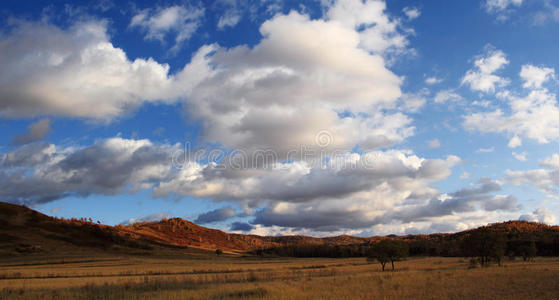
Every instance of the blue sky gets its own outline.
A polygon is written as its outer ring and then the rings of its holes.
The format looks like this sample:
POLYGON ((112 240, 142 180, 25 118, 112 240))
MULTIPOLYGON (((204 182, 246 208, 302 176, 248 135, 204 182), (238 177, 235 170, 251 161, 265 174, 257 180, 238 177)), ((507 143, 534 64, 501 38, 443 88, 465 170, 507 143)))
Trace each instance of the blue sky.
POLYGON ((416 1, 345 0, 333 1, 216 1, 211 3, 186 1, 89 2, 43 1, 24 2, 7 0, 0 4, 0 138, 0 201, 25 204, 52 216, 92 218, 111 225, 176 216, 222 230, 260 234, 359 235, 457 231, 496 221, 519 219, 555 224, 559 213, 557 190, 559 183, 559 105, 557 101, 556 55, 559 51, 559 6, 548 0, 416 1))

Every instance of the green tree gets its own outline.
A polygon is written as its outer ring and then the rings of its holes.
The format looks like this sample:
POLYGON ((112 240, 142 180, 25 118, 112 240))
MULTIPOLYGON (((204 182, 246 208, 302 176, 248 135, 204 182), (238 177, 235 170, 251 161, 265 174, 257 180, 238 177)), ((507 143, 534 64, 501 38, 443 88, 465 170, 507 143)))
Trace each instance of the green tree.
POLYGON ((407 243, 400 241, 392 239, 384 239, 372 245, 369 250, 368 255, 368 260, 376 260, 380 263, 382 267, 382 271, 386 270, 385 269, 385 265, 390 262, 392 266, 392 270, 396 269, 394 268, 394 262, 401 260, 409 255, 409 247, 407 243))
POLYGON ((505 254, 506 244, 506 238, 502 232, 497 232, 486 227, 482 227, 473 231, 463 239, 462 244, 463 254, 469 257, 478 259, 481 266, 488 266, 491 260, 495 261, 500 265, 505 254))
POLYGON ((490 255, 491 258, 497 262, 499 266, 501 266, 503 258, 504 258, 506 250, 506 239, 503 233, 493 233, 493 238, 491 242, 490 255))
POLYGON ((534 240, 529 241, 531 242, 527 242, 520 246, 518 249, 519 254, 521 255, 524 261, 529 261, 533 259, 536 255, 537 254, 537 250, 536 245, 534 240))

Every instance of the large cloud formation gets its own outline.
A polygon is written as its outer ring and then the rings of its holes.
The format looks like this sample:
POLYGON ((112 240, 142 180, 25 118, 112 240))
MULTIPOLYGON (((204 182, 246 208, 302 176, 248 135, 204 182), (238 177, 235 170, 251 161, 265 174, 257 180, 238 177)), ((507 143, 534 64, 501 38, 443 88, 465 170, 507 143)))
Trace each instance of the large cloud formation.
POLYGON ((154 101, 164 99, 162 92, 171 88, 172 81, 168 74, 169 66, 158 63, 152 59, 141 59, 129 60, 123 50, 113 46, 107 34, 107 23, 102 21, 78 22, 66 30, 41 23, 17 22, 9 35, 0 35, 0 91, 0 117, 30 117, 40 115, 56 115, 82 117, 108 120, 138 106, 145 101, 154 101))
MULTIPOLYGON (((167 197, 173 195, 192 196, 239 203, 248 214, 255 217, 252 223, 267 226, 309 228, 318 231, 365 228, 378 224, 404 223, 435 220, 452 215, 477 211, 513 211, 517 209, 516 200, 512 196, 491 194, 500 190, 500 185, 490 180, 480 182, 479 188, 465 189, 448 195, 440 194, 430 183, 447 177, 460 159, 454 156, 443 159, 423 159, 410 152, 395 150, 377 151, 361 154, 354 153, 332 158, 325 166, 313 166, 304 161, 276 163, 270 168, 242 169, 218 169, 213 161, 205 163, 190 161, 181 169, 174 168, 170 158, 179 149, 179 145, 155 144, 147 140, 135 140, 110 138, 85 147, 60 147, 45 143, 32 143, 0 156, 0 200, 33 205, 71 196, 86 196, 94 194, 110 195, 144 189, 153 189, 155 197, 167 197)), ((226 220, 237 215, 231 208, 226 207, 199 216, 197 223, 207 223, 226 220)))
POLYGON ((92 194, 111 195, 124 192, 128 189, 148 188, 152 184, 170 176, 169 155, 176 147, 168 145, 157 146, 146 140, 130 140, 119 138, 106 139, 89 146, 76 148, 72 147, 63 148, 47 143, 34 143, 23 146, 13 151, 0 155, 0 200, 16 203, 34 204, 47 202, 70 196, 79 196, 84 197, 92 194))
POLYGON ((519 95, 508 90, 504 90, 497 94, 504 102, 508 107, 507 112, 500 108, 493 111, 486 111, 473 113, 465 116, 464 126, 468 129, 484 132, 503 132, 512 136, 508 146, 513 148, 519 146, 522 142, 522 137, 532 139, 540 143, 547 143, 559 139, 559 108, 556 95, 544 87, 544 84, 554 77, 554 68, 538 67, 531 65, 523 65, 519 75, 524 82, 523 86, 525 91, 519 95))
MULTIPOLYGON (((428 159, 420 157, 409 150, 387 148, 402 142, 415 132, 410 119, 400 107, 418 109, 424 102, 402 94, 403 79, 389 70, 388 57, 407 52, 407 39, 397 20, 387 15, 384 1, 342 0, 329 5, 322 20, 295 11, 276 15, 261 25, 262 40, 255 45, 224 48, 212 43, 201 47, 184 68, 170 76, 168 66, 149 59, 129 60, 123 50, 111 45, 104 22, 78 23, 67 29, 32 23, 18 23, 11 33, 0 40, 0 63, 5 67, 0 72, 0 115, 8 117, 31 116, 46 114, 110 120, 148 101, 181 101, 189 117, 202 125, 201 141, 214 143, 226 153, 236 150, 251 162, 260 150, 275 154, 255 163, 240 164, 232 157, 222 160, 186 159, 179 165, 173 160, 180 151, 179 145, 159 144, 146 140, 115 138, 99 140, 92 145, 66 147, 36 141, 0 154, 0 200, 19 203, 38 204, 70 196, 110 195, 144 189, 153 191, 153 197, 195 197, 238 204, 251 219, 252 225, 238 223, 234 228, 242 230, 283 227, 321 231, 367 229, 371 226, 420 223, 431 228, 448 228, 447 222, 475 215, 517 210, 516 198, 498 194, 500 187, 496 182, 480 182, 477 187, 444 195, 432 183, 446 178, 461 160, 456 156, 428 159)), ((505 63, 498 57, 480 60, 471 76, 482 83, 466 80, 472 87, 489 92, 497 83, 492 73, 505 63)), ((158 31, 148 26, 167 13, 163 10, 146 12, 134 22, 154 38, 164 35, 172 27, 164 26, 158 31)), ((234 210, 227 208, 200 215, 198 222, 205 223, 234 218, 234 210)))
POLYGON ((285 15, 279 15, 261 25, 262 41, 253 48, 242 46, 230 49, 224 49, 214 45, 203 47, 177 76, 178 81, 185 82, 182 93, 186 95, 188 113, 202 121, 204 139, 233 148, 272 149, 281 153, 298 149, 303 145, 313 145, 317 133, 326 129, 333 137, 330 149, 349 150, 358 144, 365 149, 384 147, 400 142, 413 133, 409 118, 400 112, 385 113, 382 109, 395 108, 401 94, 400 86, 403 80, 386 68, 383 57, 360 47, 361 34, 337 21, 312 20, 296 12, 285 15))

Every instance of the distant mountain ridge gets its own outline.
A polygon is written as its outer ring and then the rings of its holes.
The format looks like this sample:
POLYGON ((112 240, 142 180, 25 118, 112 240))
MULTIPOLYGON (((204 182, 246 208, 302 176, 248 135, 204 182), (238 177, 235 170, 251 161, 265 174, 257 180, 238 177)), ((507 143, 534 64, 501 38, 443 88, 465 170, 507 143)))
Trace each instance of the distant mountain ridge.
MULTIPOLYGON (((166 219, 156 222, 142 222, 129 225, 108 226, 85 220, 53 218, 23 206, 0 202, 0 255, 39 253, 70 253, 78 251, 94 251, 99 252, 112 251, 128 253, 170 252, 184 249, 207 251, 223 250, 227 253, 245 253, 263 249, 297 246, 333 246, 366 245, 387 237, 380 236, 368 237, 357 237, 346 235, 320 238, 305 236, 264 236, 226 233, 220 230, 207 228, 179 218, 166 219)), ((524 221, 509 221, 487 225, 490 229, 501 231, 512 237, 547 235, 559 236, 559 227, 524 221)), ((424 241, 439 243, 454 241, 480 228, 454 233, 446 233, 409 235, 393 237, 419 245, 424 241)))

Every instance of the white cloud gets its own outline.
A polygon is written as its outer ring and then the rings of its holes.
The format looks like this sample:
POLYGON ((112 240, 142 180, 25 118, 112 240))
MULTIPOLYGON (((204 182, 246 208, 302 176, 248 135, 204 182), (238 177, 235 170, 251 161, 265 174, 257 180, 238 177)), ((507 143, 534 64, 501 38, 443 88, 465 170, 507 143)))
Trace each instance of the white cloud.
MULTIPOLYGON (((442 179, 449 175, 453 166, 460 162, 459 158, 450 156, 445 159, 422 159, 408 152, 398 151, 378 151, 362 154, 346 154, 340 157, 332 157, 327 166, 313 166, 311 162, 275 163, 271 168, 219 168, 215 163, 187 162, 182 169, 172 167, 170 157, 179 150, 178 145, 158 145, 146 140, 112 138, 84 147, 70 147, 64 148, 44 143, 29 144, 0 156, 0 200, 31 205, 48 202, 67 197, 86 197, 93 194, 110 195, 152 189, 155 197, 165 197, 174 195, 198 197, 219 200, 236 201, 248 210, 263 205, 277 213, 296 212, 320 204, 319 213, 334 210, 342 214, 353 214, 357 210, 370 217, 395 205, 407 205, 406 201, 416 202, 431 196, 437 191, 430 186, 430 182, 442 179)), ((234 216, 234 211, 228 208, 200 215, 199 222, 209 222, 234 216)), ((332 222, 328 225, 343 228, 360 227, 353 219, 330 221, 323 219, 325 223, 332 222)), ((132 218, 128 223, 155 218, 132 218)))
POLYGON ((546 159, 540 161, 540 166, 543 168, 523 171, 516 171, 506 170, 506 179, 508 183, 518 186, 528 184, 532 184, 550 197, 557 198, 557 194, 559 185, 559 154, 554 154, 554 155, 546 159))
POLYGON ((239 13, 236 9, 232 9, 228 10, 219 18, 217 26, 219 29, 223 29, 227 27, 233 27, 238 24, 238 23, 241 19, 240 11, 239 13))
POLYGON ((541 88, 542 84, 551 79, 555 78, 555 70, 552 68, 541 67, 537 67, 532 65, 523 65, 520 73, 520 77, 524 80, 523 88, 541 88))
POLYGON ((442 82, 443 80, 439 78, 432 76, 434 77, 429 77, 425 79, 425 83, 431 85, 437 84, 442 82))
POLYGON ((524 221, 537 222, 544 223, 549 225, 553 225, 556 224, 556 218, 552 211, 548 209, 544 208, 538 208, 533 212, 534 213, 521 215, 518 219, 524 221))
POLYGON ((486 107, 485 108, 489 107, 491 103, 490 102, 485 100, 486 101, 480 101, 476 100, 476 101, 471 102, 471 105, 482 107, 486 107))
MULTIPOLYGON (((462 161, 457 157, 449 156, 445 159, 423 159, 408 151, 395 150, 370 152, 361 154, 351 153, 332 157, 326 165, 314 165, 309 161, 277 162, 267 168, 221 168, 214 163, 187 161, 181 169, 172 168, 169 158, 179 149, 177 145, 156 145, 147 140, 132 140, 113 138, 99 141, 88 147, 62 148, 46 144, 30 144, 0 157, 0 200, 31 204, 43 203, 70 196, 83 197, 93 194, 111 195, 121 193, 153 189, 154 197, 186 196, 237 202, 244 208, 248 216, 254 216, 252 223, 268 226, 282 226, 332 232, 370 227, 380 224, 407 224, 414 222, 439 224, 450 217, 466 216, 480 210, 488 212, 518 210, 515 197, 495 194, 500 190, 500 184, 484 178, 473 187, 459 190, 447 195, 436 190, 430 183, 449 177, 453 167, 462 161)), ((201 215, 199 221, 208 222, 227 219, 235 215, 233 210, 226 208, 201 215)), ((158 220, 162 215, 129 220, 128 224, 143 220, 158 220)))
POLYGON ((157 212, 159 213, 154 213, 149 215, 137 217, 135 218, 131 218, 121 223, 121 224, 126 225, 132 225, 136 223, 149 222, 155 222, 159 221, 163 219, 171 218, 171 214, 164 212, 157 212))
POLYGON ((493 49, 489 46, 487 46, 485 54, 477 58, 474 63, 475 67, 466 73, 462 80, 462 84, 468 84, 473 91, 481 91, 487 93, 494 92, 496 87, 501 87, 507 85, 510 81, 493 74, 509 63, 503 51, 493 49))
POLYGON ((409 181, 410 186, 416 186, 423 180, 438 180, 451 174, 449 168, 460 162, 457 157, 451 156, 444 160, 425 160, 402 151, 374 151, 361 155, 348 153, 338 156, 332 157, 326 165, 313 163, 313 161, 298 161, 291 163, 274 163, 266 168, 236 170, 232 169, 227 172, 214 165, 193 163, 187 165, 172 181, 161 183, 154 191, 157 196, 166 196, 171 194, 188 195, 221 199, 234 199, 259 203, 265 199, 288 202, 301 202, 319 199, 342 197, 377 188, 381 185, 389 185, 384 187, 388 189, 393 179, 397 187, 409 181))
POLYGON ((526 156, 526 152, 524 152, 518 153, 514 152, 511 154, 515 157, 514 158, 520 161, 525 161, 527 160, 526 156))
MULTIPOLYGON (((331 21, 315 20, 295 12, 288 15, 279 15, 260 26, 264 39, 253 48, 242 46, 227 50, 214 45, 203 46, 184 70, 175 75, 169 75, 169 66, 160 64, 151 59, 129 61, 123 51, 112 46, 106 33, 106 24, 101 22, 78 23, 66 31, 49 25, 23 23, 4 39, 0 56, 3 73, 13 75, 1 76, 0 83, 3 93, 0 99, 0 114, 9 117, 31 116, 49 114, 110 120, 148 101, 173 101, 178 98, 187 98, 186 104, 193 118, 203 120, 203 138, 230 147, 244 146, 292 149, 303 144, 310 145, 319 131, 328 130, 335 138, 333 148, 351 148, 357 144, 367 149, 388 146, 402 141, 413 133, 410 119, 395 109, 401 100, 402 79, 386 68, 385 59, 360 48, 365 35, 353 27, 359 24, 369 24, 371 30, 381 30, 380 40, 392 45, 396 24, 384 13, 384 2, 374 1, 356 5, 374 15, 361 15, 353 2, 340 2, 330 8, 331 21), (351 59, 340 60, 338 55, 343 55, 351 59), (358 13, 357 17, 351 20, 351 13, 358 13), (345 111, 350 113, 347 117, 339 115, 345 111), (287 139, 292 144, 284 145, 287 139)), ((144 11, 135 16, 131 26, 145 27, 149 38, 162 38, 167 31, 178 26, 180 17, 187 12, 182 6, 144 11)), ((414 105, 409 110, 421 108, 422 101, 403 101, 414 105)))
POLYGON ((485 0, 484 5, 486 12, 491 14, 496 15, 498 21, 506 21, 510 16, 514 10, 521 6, 524 0, 485 0))
POLYGON ((406 113, 415 113, 419 111, 424 107, 427 101, 426 96, 430 94, 429 90, 423 87, 419 92, 415 93, 411 93, 403 94, 399 102, 399 110, 406 113))
POLYGON ((201 19, 204 15, 204 10, 200 8, 187 7, 181 6, 170 6, 170 7, 154 9, 146 9, 141 11, 133 17, 130 23, 131 28, 137 27, 144 31, 146 40, 157 40, 163 43, 170 32, 175 34, 174 45, 171 49, 172 53, 178 51, 184 42, 188 41, 200 25, 201 19))
POLYGON ((437 148, 441 146, 440 141, 437 139, 433 139, 428 142, 428 146, 431 148, 437 148))
POLYGON ((414 7, 404 7, 403 10, 404 13, 408 19, 408 20, 412 20, 417 18, 421 15, 421 11, 418 8, 414 7))
MULTIPOLYGON (((425 103, 423 94, 413 96, 400 92, 403 79, 387 69, 386 54, 406 50, 408 42, 399 22, 388 14, 384 1, 337 1, 327 12, 328 20, 314 19, 296 12, 285 15, 279 14, 261 25, 262 40, 255 45, 244 45, 227 49, 214 44, 201 47, 187 65, 173 76, 168 74, 169 68, 150 59, 130 61, 122 50, 113 47, 106 33, 106 25, 98 22, 80 23, 67 30, 39 24, 22 25, 1 42, 0 63, 7 68, 4 74, 24 74, 14 79, 1 75, 0 86, 7 96, 0 98, 0 112, 7 116, 32 116, 43 113, 103 119, 111 119, 147 101, 171 101, 180 97, 190 118, 201 123, 201 142, 215 142, 224 150, 240 149, 250 156, 259 150, 267 149, 281 156, 308 145, 306 151, 325 150, 328 160, 312 160, 319 155, 289 160, 274 158, 266 165, 256 165, 252 168, 222 168, 217 163, 200 160, 186 161, 182 169, 174 169, 169 158, 179 149, 179 145, 157 144, 147 140, 112 138, 87 146, 64 147, 43 143, 32 143, 0 155, 0 199, 11 202, 42 203, 70 196, 83 197, 94 194, 109 195, 152 189, 154 197, 193 197, 236 202, 259 223, 254 230, 261 230, 262 226, 292 226, 316 231, 367 228, 381 224, 410 224, 415 221, 434 228, 448 228, 448 221, 467 217, 480 210, 488 213, 516 210, 516 199, 507 195, 494 195, 501 187, 492 181, 479 182, 475 187, 444 195, 433 186, 433 182, 447 178, 461 159, 451 155, 442 159, 424 159, 407 150, 378 150, 401 142, 414 133, 411 119, 403 113, 419 109, 425 103), (326 144, 316 137, 319 132, 325 134, 326 144), (357 145, 362 153, 351 153, 357 145)), ((184 10, 167 8, 139 12, 130 26, 145 29, 147 39, 163 40, 171 33, 176 32, 175 45, 185 42, 189 36, 183 24, 195 22, 196 17, 182 18, 184 10)), ((208 217, 230 216, 219 212, 208 217)))
POLYGON ((332 6, 328 7, 327 14, 329 20, 338 22, 348 28, 355 30, 359 29, 359 46, 364 49, 378 54, 382 54, 386 52, 402 52, 409 43, 404 33, 399 30, 400 25, 397 19, 392 18, 385 12, 386 8, 386 2, 379 0, 337 0, 332 6))
POLYGON ((279 15, 261 25, 260 31, 264 37, 260 43, 251 48, 244 46, 228 49, 220 48, 214 45, 201 48, 191 62, 177 76, 187 100, 187 106, 193 117, 202 121, 202 138, 207 141, 218 142, 227 147, 240 148, 249 151, 256 149, 273 149, 281 153, 299 149, 302 145, 313 146, 317 133, 326 130, 334 137, 329 150, 338 149, 349 150, 358 144, 364 149, 372 149, 397 143, 413 133, 409 118, 398 112, 384 112, 383 108, 396 108, 402 94, 400 88, 403 80, 386 68, 384 58, 359 48, 360 34, 336 21, 313 20, 296 12, 292 12, 288 15, 279 15), (350 113, 342 116, 343 111, 350 113), (339 60, 340 55, 346 59, 339 60))
POLYGON ((108 120, 139 106, 145 101, 157 101, 164 98, 173 81, 168 77, 169 65, 160 64, 151 59, 137 59, 130 62, 123 50, 114 47, 108 39, 106 22, 92 22, 78 23, 65 30, 49 25, 35 23, 19 22, 9 34, 0 37, 0 91, 0 116, 13 118, 18 117, 31 117, 39 115, 60 115, 108 120))
POLYGON ((477 213, 482 211, 486 214, 492 214, 498 211, 518 211, 517 199, 507 195, 492 195, 501 189, 500 185, 488 179, 481 179, 474 188, 462 189, 450 194, 435 194, 429 199, 416 200, 414 204, 409 203, 411 199, 406 199, 410 205, 380 206, 380 203, 369 202, 370 209, 366 211, 357 206, 353 209, 343 209, 341 205, 331 206, 329 202, 311 203, 293 204, 283 207, 274 206, 258 211, 254 223, 270 227, 277 226, 296 228, 312 228, 318 231, 334 231, 341 228, 355 229, 360 228, 373 228, 377 225, 389 226, 394 225, 408 226, 421 222, 433 225, 452 219, 458 218, 477 213), (356 220, 348 226, 345 220, 349 219, 356 220))
POLYGON ((493 147, 489 148, 480 148, 477 150, 475 151, 478 153, 490 153, 494 152, 495 148, 493 147))
POLYGON ((448 101, 459 101, 463 98, 452 90, 442 90, 444 91, 440 91, 435 95, 434 100, 435 103, 444 103, 448 101))
POLYGON ((559 171, 559 154, 553 154, 552 156, 541 161, 540 162, 541 165, 548 168, 558 169, 559 171))
POLYGON ((559 108, 557 105, 556 95, 551 93, 545 89, 537 89, 531 91, 527 96, 519 97, 508 94, 505 99, 510 107, 510 113, 506 114, 500 109, 493 111, 475 113, 465 116, 464 126, 471 130, 478 130, 482 132, 505 132, 514 136, 509 142, 509 147, 513 148, 521 145, 521 138, 527 138, 535 140, 540 143, 549 143, 550 141, 559 139, 559 108))
POLYGON ((518 147, 522 145, 522 140, 518 135, 514 135, 509 141, 508 146, 510 148, 514 148, 518 147))
POLYGON ((47 202, 70 196, 80 196, 85 197, 92 194, 111 195, 142 189, 150 188, 152 184, 171 176, 170 160, 171 152, 178 150, 177 146, 165 145, 155 145, 148 140, 133 140, 118 138, 112 138, 100 141, 87 147, 72 147, 62 148, 48 143, 32 143, 0 155, 0 200, 9 202, 35 204, 47 202))
POLYGON ((559 20, 559 7, 555 5, 553 1, 549 1, 545 0, 547 1, 543 1, 543 8, 532 15, 533 19, 533 24, 536 25, 543 25, 549 22, 558 22, 559 20))
POLYGON ((497 13, 502 12, 506 10, 510 7, 514 7, 514 6, 518 7, 522 5, 523 0, 486 0, 485 5, 487 12, 493 13, 497 13))

